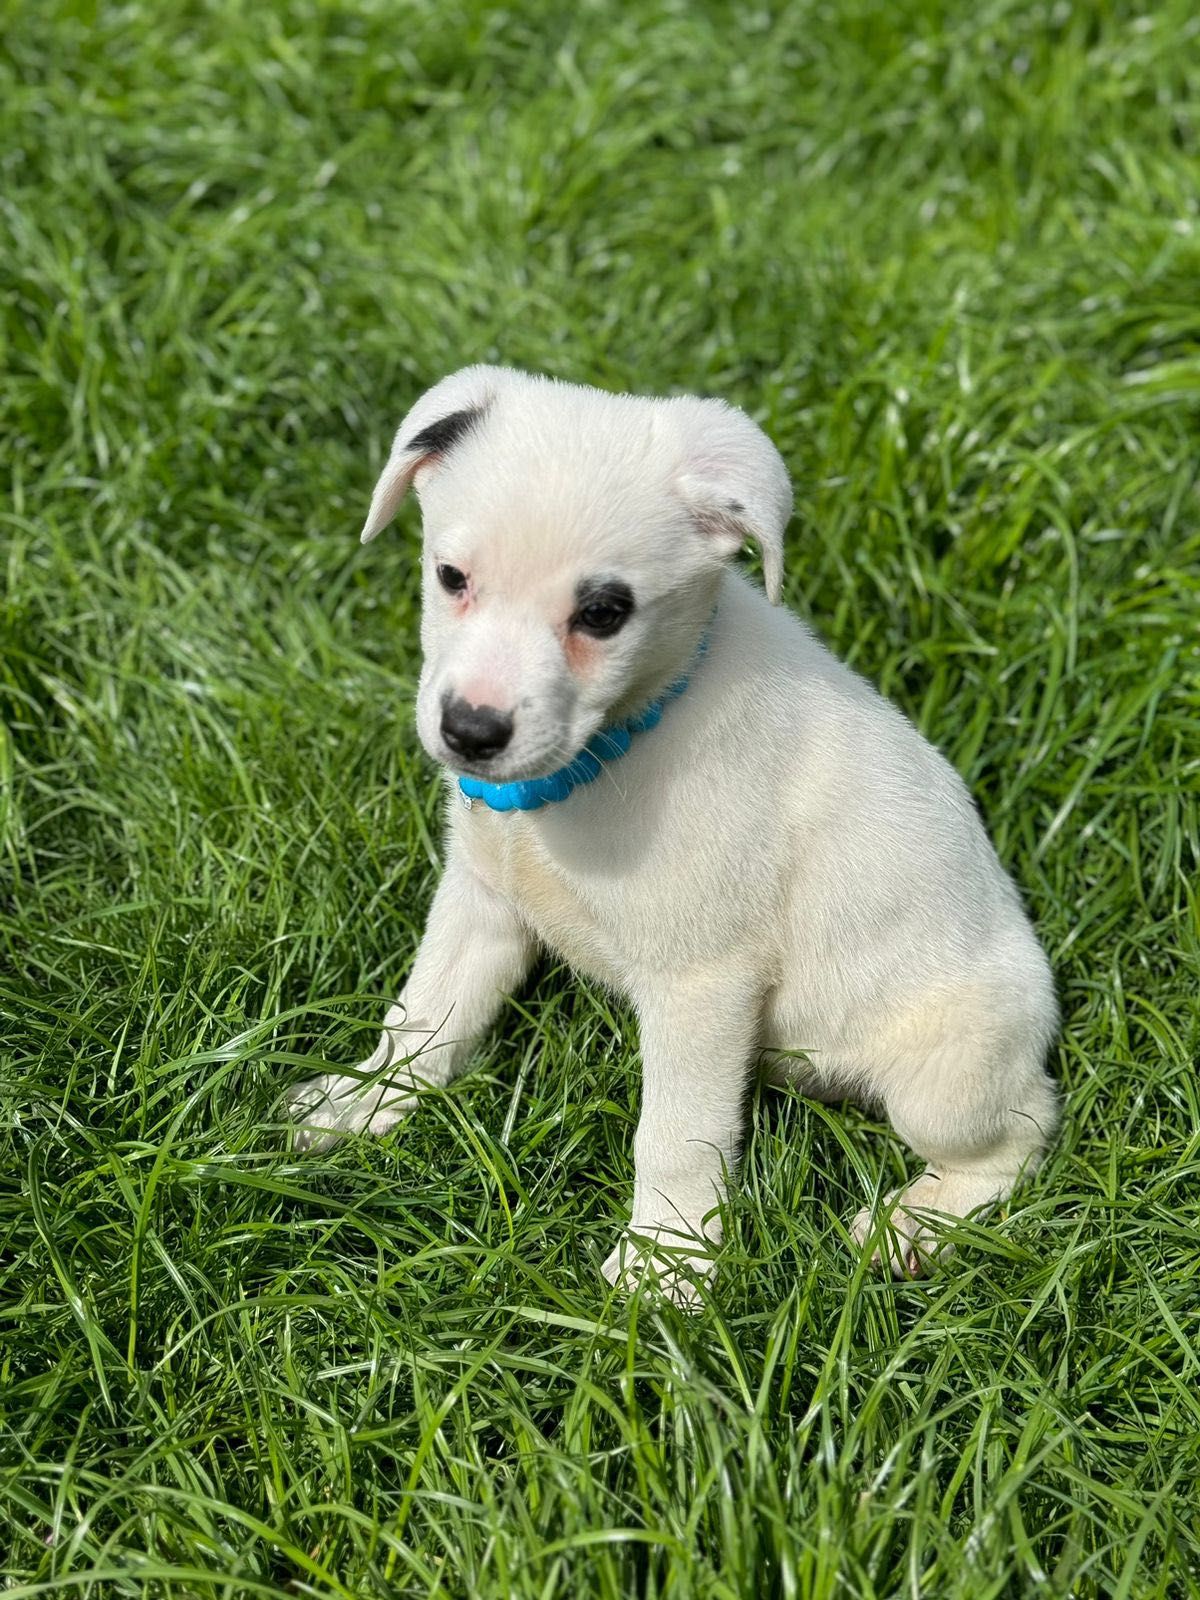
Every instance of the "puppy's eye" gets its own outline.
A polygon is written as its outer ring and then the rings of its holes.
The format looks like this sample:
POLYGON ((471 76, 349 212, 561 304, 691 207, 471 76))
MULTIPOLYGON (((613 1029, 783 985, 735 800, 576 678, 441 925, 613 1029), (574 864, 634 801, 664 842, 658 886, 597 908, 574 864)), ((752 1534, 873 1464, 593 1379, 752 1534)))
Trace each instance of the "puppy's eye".
POLYGON ((617 606, 602 602, 593 602, 578 612, 573 620, 573 625, 577 631, 583 631, 598 637, 612 636, 625 621, 628 612, 617 606))
POLYGON ((572 631, 581 632, 597 638, 610 638, 618 632, 634 609, 633 593, 624 583, 614 583, 580 596, 580 603, 570 622, 572 631))
POLYGON ((437 576, 443 588, 452 595, 460 595, 466 590, 468 581, 466 575, 459 569, 447 563, 442 563, 437 566, 437 576))

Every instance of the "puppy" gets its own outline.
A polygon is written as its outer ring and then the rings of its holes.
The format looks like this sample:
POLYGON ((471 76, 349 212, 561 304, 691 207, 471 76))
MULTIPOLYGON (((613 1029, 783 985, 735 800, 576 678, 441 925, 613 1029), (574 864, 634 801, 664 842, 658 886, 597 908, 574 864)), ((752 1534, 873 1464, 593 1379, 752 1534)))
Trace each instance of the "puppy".
POLYGON ((639 1020, 643 1081, 630 1226, 602 1270, 624 1286, 649 1267, 681 1303, 691 1299, 720 1239, 719 1196, 737 1156, 748 1080, 757 1061, 820 1100, 856 1099, 884 1111, 927 1170, 851 1225, 852 1238, 911 1273, 936 1247, 930 1212, 960 1217, 1004 1197, 1037 1162, 1056 1121, 1056 1096, 1043 1066, 1058 1020, 1049 966, 960 778, 910 723, 778 604, 791 491, 782 457, 747 415, 717 400, 617 395, 478 365, 449 376, 421 397, 401 426, 370 506, 363 542, 381 532, 414 485, 424 517, 422 648, 416 727, 426 751, 446 769, 451 792, 444 870, 404 992, 388 1013, 378 1049, 355 1072, 314 1078, 291 1096, 300 1145, 317 1149, 350 1132, 385 1133, 416 1106, 419 1085, 447 1085, 544 946, 629 999, 639 1020), (766 596, 727 566, 747 539, 761 548, 766 596))

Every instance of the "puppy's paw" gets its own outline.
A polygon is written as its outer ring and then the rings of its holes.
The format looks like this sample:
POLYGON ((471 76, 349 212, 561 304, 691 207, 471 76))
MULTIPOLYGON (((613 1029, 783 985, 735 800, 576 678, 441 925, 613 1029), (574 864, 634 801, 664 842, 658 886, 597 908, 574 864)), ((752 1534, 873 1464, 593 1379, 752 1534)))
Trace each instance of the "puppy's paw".
POLYGON ((288 1091, 284 1101, 287 1118, 294 1128, 292 1143, 296 1151, 305 1153, 323 1151, 348 1134, 364 1132, 374 1135, 385 1134, 418 1103, 407 1089, 394 1085, 373 1083, 355 1075, 328 1073, 309 1079, 288 1091))
POLYGON ((886 1264, 893 1276, 902 1279, 920 1276, 932 1260, 935 1244, 932 1232, 903 1208, 889 1209, 896 1196, 890 1195, 885 1200, 878 1214, 870 1208, 862 1208, 850 1225, 851 1239, 862 1249, 871 1248, 870 1265, 878 1267, 886 1264))
POLYGON ((695 1240, 682 1241, 679 1235, 649 1235, 632 1229, 623 1234, 601 1268, 604 1277, 624 1293, 631 1293, 640 1285, 655 1288, 680 1309, 694 1312, 702 1304, 702 1288, 711 1281, 714 1269, 713 1255, 697 1253, 695 1240))
POLYGON ((939 1259, 944 1259, 954 1248, 949 1242, 939 1238, 936 1221, 929 1213, 944 1208, 947 1197, 938 1178, 926 1174, 904 1188, 891 1191, 876 1210, 862 1208, 849 1227, 852 1240, 863 1249, 871 1248, 870 1265, 886 1265, 896 1278, 914 1278, 927 1273, 939 1259))
POLYGON ((1010 1192, 1019 1174, 1009 1174, 983 1165, 936 1173, 927 1171, 904 1188, 888 1194, 876 1214, 864 1208, 851 1225, 851 1235, 858 1244, 872 1247, 872 1263, 886 1261, 896 1277, 917 1276, 954 1253, 954 1241, 946 1236, 943 1228, 995 1204, 1010 1192))

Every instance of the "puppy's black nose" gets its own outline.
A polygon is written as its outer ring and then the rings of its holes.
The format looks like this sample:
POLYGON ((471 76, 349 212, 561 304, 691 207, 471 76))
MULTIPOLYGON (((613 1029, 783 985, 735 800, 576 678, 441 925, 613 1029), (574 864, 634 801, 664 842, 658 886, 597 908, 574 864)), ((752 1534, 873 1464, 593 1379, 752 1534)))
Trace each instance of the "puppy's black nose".
POLYGON ((445 699, 441 722, 441 734, 448 747, 462 757, 474 760, 485 760, 501 752, 509 744, 513 730, 513 716, 488 705, 473 706, 460 697, 445 699))

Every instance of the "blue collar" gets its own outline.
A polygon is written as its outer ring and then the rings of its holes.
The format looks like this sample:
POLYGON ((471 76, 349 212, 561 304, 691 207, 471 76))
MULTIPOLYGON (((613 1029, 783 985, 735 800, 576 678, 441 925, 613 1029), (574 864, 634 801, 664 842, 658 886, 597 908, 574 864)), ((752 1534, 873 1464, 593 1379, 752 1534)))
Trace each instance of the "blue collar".
POLYGON ((600 730, 568 765, 545 777, 497 784, 464 775, 457 780, 461 798, 469 809, 475 800, 482 800, 493 812, 530 811, 567 799, 575 789, 591 783, 599 776, 604 763, 616 761, 627 752, 635 735, 648 732, 658 724, 668 702, 682 695, 689 685, 690 673, 708 651, 709 637, 707 632, 699 644, 690 669, 671 683, 662 695, 636 714, 600 730))

